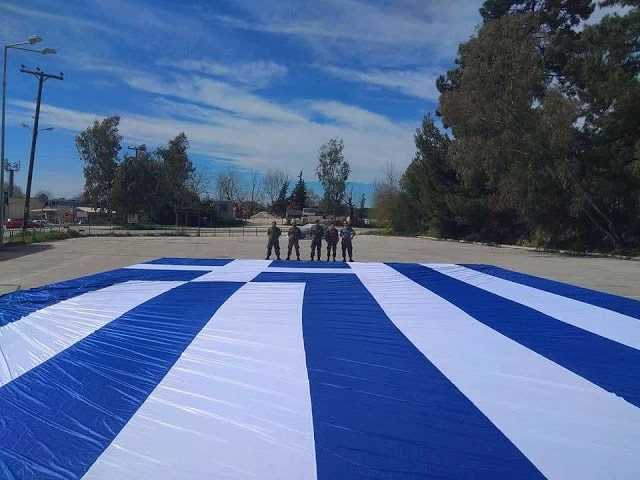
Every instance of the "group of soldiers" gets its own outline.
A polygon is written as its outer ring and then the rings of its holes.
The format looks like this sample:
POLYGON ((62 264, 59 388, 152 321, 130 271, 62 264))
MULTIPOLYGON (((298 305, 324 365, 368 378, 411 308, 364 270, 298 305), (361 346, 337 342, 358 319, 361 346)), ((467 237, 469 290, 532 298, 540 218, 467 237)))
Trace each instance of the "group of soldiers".
MULTIPOLYGON (((348 257, 348 262, 353 262, 353 245, 352 241, 356 234, 349 220, 341 230, 336 229, 335 222, 331 222, 329 227, 325 228, 317 219, 311 230, 311 261, 316 260, 321 261, 322 245, 323 238, 327 243, 326 254, 326 261, 330 261, 330 256, 336 262, 336 252, 339 239, 341 239, 342 261, 346 262, 348 257)), ((297 259, 300 260, 300 252, 299 241, 302 236, 302 232, 293 219, 292 225, 289 229, 287 234, 288 238, 288 244, 286 260, 290 260, 294 247, 297 259)), ((266 261, 270 259, 273 249, 278 260, 280 260, 280 251, 279 238, 281 235, 281 230, 274 221, 267 232, 268 238, 266 261)))

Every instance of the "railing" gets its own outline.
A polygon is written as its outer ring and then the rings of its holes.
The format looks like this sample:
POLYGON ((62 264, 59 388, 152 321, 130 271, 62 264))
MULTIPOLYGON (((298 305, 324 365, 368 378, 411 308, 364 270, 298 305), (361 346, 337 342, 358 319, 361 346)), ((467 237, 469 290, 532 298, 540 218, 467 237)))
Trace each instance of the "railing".
MULTIPOLYGON (((199 236, 210 237, 257 236, 266 236, 269 227, 265 226, 216 227, 193 227, 154 225, 142 226, 116 226, 84 225, 52 225, 50 226, 28 228, 26 232, 40 232, 44 233, 51 232, 61 232, 73 230, 83 235, 102 236, 155 236, 199 236)), ((5 230, 5 235, 10 238, 17 236, 22 236, 23 232, 21 228, 5 230)))
MULTIPOLYGON (((86 236, 188 236, 211 237, 262 237, 266 239, 269 226, 265 225, 251 225, 235 227, 196 227, 153 225, 121 226, 99 225, 90 225, 52 225, 27 229, 27 234, 34 232, 61 232, 72 230, 86 236)), ((4 235, 10 239, 23 236, 23 229, 7 229, 4 235)), ((287 226, 281 225, 282 237, 286 239, 287 226)), ((358 232, 375 230, 370 228, 357 228, 358 232)))

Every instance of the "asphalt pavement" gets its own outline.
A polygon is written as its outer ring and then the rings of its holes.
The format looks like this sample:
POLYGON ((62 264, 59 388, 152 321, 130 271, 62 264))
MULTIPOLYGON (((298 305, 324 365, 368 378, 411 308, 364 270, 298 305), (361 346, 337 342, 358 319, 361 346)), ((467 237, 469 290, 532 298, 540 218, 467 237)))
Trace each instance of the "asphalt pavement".
MULTIPOLYGON (((264 258, 267 237, 260 232, 258 236, 142 237, 86 237, 54 242, 10 247, 0 251, 0 294, 20 289, 26 289, 113 269, 162 257, 227 258, 264 258)), ((370 235, 358 235, 354 241, 354 261, 374 261, 489 264, 640 300, 640 262, 600 257, 585 257, 545 253, 528 250, 438 241, 420 238, 389 237, 370 235)), ((302 259, 309 260, 310 240, 301 240, 302 259)), ((282 249, 286 251, 286 237, 280 241, 282 249)))

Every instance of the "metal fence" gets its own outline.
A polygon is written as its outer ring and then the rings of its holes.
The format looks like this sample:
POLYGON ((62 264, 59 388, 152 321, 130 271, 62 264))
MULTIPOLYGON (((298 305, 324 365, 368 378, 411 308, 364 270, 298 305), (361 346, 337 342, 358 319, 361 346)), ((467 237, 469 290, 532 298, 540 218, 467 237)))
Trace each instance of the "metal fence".
MULTIPOLYGON (((37 228, 28 228, 26 233, 39 232, 45 233, 50 232, 64 232, 70 230, 76 231, 82 235, 105 236, 133 236, 137 235, 146 236, 151 236, 155 235, 162 236, 205 236, 210 237, 257 236, 267 236, 268 226, 215 227, 200 227, 166 226, 153 225, 143 226, 139 225, 134 227, 87 225, 57 225, 37 228)), ((23 235, 23 229, 11 229, 5 231, 5 235, 10 238, 23 235)))
MULTIPOLYGON (((62 232, 73 230, 81 235, 92 236, 188 236, 211 237, 266 237, 269 225, 251 225, 236 227, 195 227, 152 225, 145 226, 139 225, 134 227, 128 226, 91 225, 54 225, 44 227, 27 229, 27 234, 34 232, 62 232)), ((11 229, 4 232, 8 240, 23 237, 23 229, 11 229)), ((373 230, 369 228, 357 228, 358 232, 373 230)), ((281 226, 284 235, 286 235, 285 226, 281 226)))

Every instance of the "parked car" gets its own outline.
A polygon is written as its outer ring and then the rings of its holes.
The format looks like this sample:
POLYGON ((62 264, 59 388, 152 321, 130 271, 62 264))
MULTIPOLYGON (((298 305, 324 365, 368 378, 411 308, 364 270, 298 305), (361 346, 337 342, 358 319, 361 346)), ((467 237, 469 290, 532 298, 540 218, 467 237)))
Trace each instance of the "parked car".
MULTIPOLYGON (((315 221, 314 223, 310 223, 300 226, 301 234, 301 238, 303 239, 310 238, 311 236, 312 231, 315 225, 315 221)), ((321 227, 326 230, 327 226, 325 223, 321 222, 321 227)))
MULTIPOLYGON (((5 223, 4 227, 8 230, 13 229, 19 229, 23 228, 23 218, 9 218, 5 223)), ((27 224, 27 228, 39 228, 39 225, 30 219, 27 224)))

